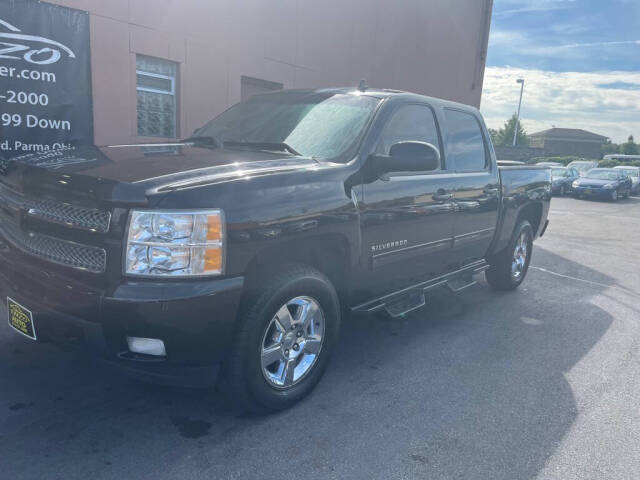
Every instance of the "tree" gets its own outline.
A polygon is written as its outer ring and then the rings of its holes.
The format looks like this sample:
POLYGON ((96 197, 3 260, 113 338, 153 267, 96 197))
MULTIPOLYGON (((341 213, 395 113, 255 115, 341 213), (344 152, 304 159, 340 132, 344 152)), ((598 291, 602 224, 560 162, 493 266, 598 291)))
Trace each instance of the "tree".
POLYGON ((620 148, 621 153, 627 155, 638 155, 640 150, 638 144, 635 143, 633 135, 630 135, 627 142, 621 145, 620 148))
POLYGON ((602 146, 602 155, 615 154, 621 153, 620 152, 620 147, 619 145, 614 143, 609 139, 608 138, 602 146))
MULTIPOLYGON (((513 138, 515 127, 517 120, 517 116, 515 113, 504 125, 504 126, 497 131, 493 139, 496 146, 511 146, 513 143, 513 138)), ((523 127, 521 122, 518 122, 517 145, 522 146, 528 146, 529 143, 527 134, 523 127)))
POLYGON ((490 128, 488 128, 489 133, 493 144, 496 145, 497 145, 498 134, 498 130, 490 128))

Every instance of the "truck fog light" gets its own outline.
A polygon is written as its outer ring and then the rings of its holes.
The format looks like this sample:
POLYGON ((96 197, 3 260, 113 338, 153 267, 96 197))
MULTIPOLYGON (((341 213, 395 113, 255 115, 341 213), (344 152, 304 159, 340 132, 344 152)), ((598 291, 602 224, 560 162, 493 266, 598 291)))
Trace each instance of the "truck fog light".
POLYGON ((130 352, 156 356, 166 356, 166 349, 163 341, 158 339, 135 337, 127 337, 127 341, 130 352))

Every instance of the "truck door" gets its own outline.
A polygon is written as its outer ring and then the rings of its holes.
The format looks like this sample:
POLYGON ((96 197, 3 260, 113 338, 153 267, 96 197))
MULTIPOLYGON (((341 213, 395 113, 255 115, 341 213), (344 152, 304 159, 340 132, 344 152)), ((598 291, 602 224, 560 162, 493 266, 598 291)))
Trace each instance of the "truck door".
POLYGON ((499 173, 491 155, 486 132, 479 117, 472 112, 446 108, 443 113, 446 125, 446 154, 447 160, 455 171, 454 203, 455 211, 453 251, 457 268, 485 257, 495 234, 498 220, 500 195, 499 173))
MULTIPOLYGON (((439 170, 420 172, 392 172, 385 179, 375 178, 363 185, 363 200, 361 204, 361 220, 364 273, 360 288, 370 294, 392 291, 416 283, 421 279, 437 276, 445 271, 450 258, 453 230, 454 211, 452 190, 453 181, 443 162, 439 170)), ((427 104, 408 103, 394 108, 381 128, 379 136, 375 141, 375 153, 388 155, 391 146, 398 142, 407 141, 427 142, 435 146, 442 152, 442 142, 433 109, 427 104)))

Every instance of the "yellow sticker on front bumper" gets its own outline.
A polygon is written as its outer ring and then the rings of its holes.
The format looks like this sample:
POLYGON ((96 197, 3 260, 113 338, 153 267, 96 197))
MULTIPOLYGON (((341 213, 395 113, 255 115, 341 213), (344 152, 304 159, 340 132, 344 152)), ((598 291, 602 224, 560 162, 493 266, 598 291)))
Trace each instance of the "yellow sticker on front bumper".
POLYGON ((7 301, 8 319, 9 325, 20 333, 36 341, 36 335, 32 312, 8 297, 7 301))

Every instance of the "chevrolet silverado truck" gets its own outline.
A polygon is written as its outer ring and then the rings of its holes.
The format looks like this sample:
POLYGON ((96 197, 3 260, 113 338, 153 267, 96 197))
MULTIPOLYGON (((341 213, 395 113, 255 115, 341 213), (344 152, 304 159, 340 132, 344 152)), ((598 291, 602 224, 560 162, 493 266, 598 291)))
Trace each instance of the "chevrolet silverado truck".
POLYGON ((0 294, 7 307, 9 326, 31 340, 84 344, 107 363, 144 380, 187 386, 213 386, 218 377, 236 402, 253 411, 273 411, 289 407, 310 392, 321 378, 338 339, 342 316, 380 312, 397 319, 425 305, 425 294, 443 286, 458 291, 474 283, 474 276, 483 271, 490 286, 504 291, 518 287, 527 275, 534 240, 545 233, 551 192, 550 170, 538 167, 498 167, 491 140, 479 111, 472 107, 403 92, 362 88, 279 91, 255 96, 228 109, 186 139, 175 143, 74 148, 35 153, 0 162, 0 294))

